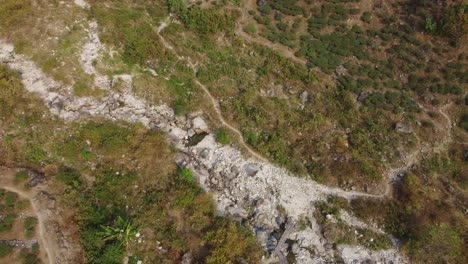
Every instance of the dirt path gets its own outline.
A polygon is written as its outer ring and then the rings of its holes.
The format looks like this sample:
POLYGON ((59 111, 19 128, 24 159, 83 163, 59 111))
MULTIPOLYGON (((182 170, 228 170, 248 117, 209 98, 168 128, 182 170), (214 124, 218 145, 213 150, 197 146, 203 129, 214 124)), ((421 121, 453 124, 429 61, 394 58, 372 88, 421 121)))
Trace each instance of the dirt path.
POLYGON ((245 142, 244 138, 242 134, 239 130, 228 123, 224 118, 220 109, 218 101, 214 98, 206 87, 201 83, 197 80, 195 80, 195 82, 198 86, 202 88, 206 95, 210 100, 216 113, 219 120, 223 126, 227 128, 232 132, 238 137, 238 142, 242 147, 248 151, 250 155, 264 162, 269 162, 268 160, 248 146, 245 142))
POLYGON ((40 190, 38 189, 32 190, 25 190, 20 187, 18 187, 14 184, 13 179, 14 171, 8 170, 0 169, 0 188, 8 191, 16 193, 21 197, 28 200, 30 202, 32 209, 36 216, 38 220, 38 234, 42 250, 44 250, 48 260, 48 263, 53 264, 59 251, 57 247, 53 246, 54 244, 51 237, 54 234, 47 233, 45 228, 45 224, 48 220, 46 215, 40 207, 34 198, 40 190))

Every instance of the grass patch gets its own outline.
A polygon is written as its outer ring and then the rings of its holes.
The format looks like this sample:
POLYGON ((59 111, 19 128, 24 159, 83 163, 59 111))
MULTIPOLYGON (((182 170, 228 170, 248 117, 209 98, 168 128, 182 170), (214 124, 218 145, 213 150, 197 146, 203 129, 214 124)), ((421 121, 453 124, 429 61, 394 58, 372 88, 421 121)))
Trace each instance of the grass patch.
POLYGON ((29 177, 28 171, 24 170, 22 170, 15 174, 15 178, 14 180, 15 184, 18 184, 27 180, 29 177))
POLYGON ((13 249, 13 248, 7 245, 1 244, 0 245, 0 259, 5 257, 12 253, 13 249))
POLYGON ((25 237, 28 238, 28 239, 33 237, 35 233, 35 229, 38 223, 38 222, 37 218, 33 217, 28 217, 24 219, 23 227, 25 231, 25 237))
POLYGON ((216 131, 216 142, 221 143, 219 144, 227 145, 232 143, 232 140, 227 130, 222 128, 221 128, 216 131))

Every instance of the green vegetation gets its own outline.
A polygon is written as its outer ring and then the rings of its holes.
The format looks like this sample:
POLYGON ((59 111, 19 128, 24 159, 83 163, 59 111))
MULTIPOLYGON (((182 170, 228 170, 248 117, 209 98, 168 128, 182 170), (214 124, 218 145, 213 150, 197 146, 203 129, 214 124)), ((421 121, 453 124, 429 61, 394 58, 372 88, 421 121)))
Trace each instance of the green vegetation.
POLYGON ((22 23, 27 16, 31 13, 32 5, 31 1, 23 0, 5 0, 0 3, 0 24, 3 28, 7 30, 19 23, 22 23))
POLYGON ((250 23, 251 24, 246 25, 243 29, 246 33, 253 34, 255 34, 257 32, 256 28, 254 24, 250 23))
MULTIPOLYGON (((128 255, 148 263, 179 262, 186 252, 191 252, 195 262, 205 262, 210 258, 216 258, 219 251, 225 252, 229 249, 217 242, 225 240, 239 249, 225 256, 228 261, 237 262, 242 258, 251 263, 259 262, 261 252, 252 235, 238 224, 218 216, 211 198, 196 184, 190 169, 176 170, 173 161, 173 154, 163 135, 156 131, 149 131, 140 124, 114 123, 101 120, 91 120, 85 123, 65 124, 44 114, 44 109, 41 101, 23 92, 17 73, 0 66, 0 85, 2 89, 0 96, 0 113, 11 113, 0 115, 2 123, 8 137, 3 137, 0 143, 4 149, 2 163, 15 167, 26 166, 47 174, 52 180, 53 190, 58 198, 58 206, 74 213, 73 222, 78 225, 87 263, 121 263, 124 257, 128 255), (102 226, 113 227, 119 216, 125 219, 132 219, 138 227, 145 242, 145 247, 136 247, 137 241, 129 239, 128 248, 118 241, 102 236, 102 226), (30 149, 22 146, 37 146, 38 152, 47 154, 31 161, 30 149), (157 252, 160 245, 166 250, 167 254, 157 252), (231 226, 228 233, 224 231, 226 226, 231 226), (43 133, 43 131, 56 131, 56 133, 43 133)), ((9 231, 17 216, 11 213, 0 221, 0 229, 9 231)), ((8 193, 3 193, 2 200, 9 202, 1 208, 16 208, 17 197, 8 193)), ((24 263, 37 263, 37 254, 24 251, 21 258, 24 263)), ((33 226, 33 220, 28 220, 28 228, 33 226)))
POLYGON ((11 231, 13 225, 16 220, 17 216, 15 214, 11 213, 8 213, 4 218, 0 220, 0 233, 2 233, 6 232, 11 231))
POLYGON ((121 243, 126 246, 128 246, 131 240, 134 240, 139 231, 136 225, 132 219, 124 219, 119 215, 113 226, 100 226, 103 230, 102 234, 105 238, 104 241, 115 240, 121 243))
POLYGON ((468 34, 468 4, 464 3, 459 4, 450 6, 446 9, 442 19, 442 27, 443 31, 456 45, 460 44, 460 40, 468 34))
POLYGON ((456 263, 463 263, 466 256, 462 249, 465 242, 463 237, 468 227, 468 223, 465 216, 461 193, 468 185, 463 146, 455 144, 450 146, 448 153, 431 156, 423 159, 420 165, 412 171, 407 173, 397 187, 394 200, 386 201, 354 200, 351 204, 354 211, 360 218, 376 220, 385 227, 387 231, 394 235, 402 241, 404 250, 409 254, 415 263, 439 263, 445 261, 456 263))
POLYGON ((92 5, 91 14, 98 22, 101 29, 107 29, 101 32, 100 37, 104 43, 108 43, 114 45, 123 49, 122 60, 129 65, 133 65, 137 64, 144 65, 147 61, 156 60, 159 58, 170 56, 168 52, 163 47, 155 31, 152 26, 153 21, 146 16, 147 12, 151 14, 159 7, 148 4, 141 3, 138 7, 130 8, 124 2, 114 1, 103 1, 92 5), (108 8, 110 4, 114 8, 108 8))
POLYGON ((349 208, 348 201, 335 198, 331 198, 326 202, 318 202, 315 214, 319 223, 322 225, 322 233, 327 240, 335 246, 342 244, 353 245, 362 245, 369 249, 376 250, 388 249, 392 247, 392 244, 390 240, 386 235, 378 234, 370 230, 348 226, 345 222, 340 219, 340 210, 349 208), (330 221, 330 215, 335 219, 330 221))
MULTIPOLYGON (((383 6, 377 3, 370 10, 356 1, 340 0, 313 1, 273 0, 248 12, 252 19, 241 26, 244 31, 259 40, 279 44, 281 52, 288 52, 307 62, 307 68, 292 62, 264 47, 249 43, 233 33, 237 18, 239 1, 194 2, 189 8, 184 0, 151 1, 90 0, 89 19, 98 19, 101 41, 117 53, 97 66, 110 76, 124 72, 135 73, 135 90, 151 102, 167 101, 180 117, 204 106, 194 78, 204 83, 219 102, 224 115, 241 130, 247 142, 261 154, 293 172, 327 184, 360 189, 376 186, 388 166, 399 165, 402 157, 428 142, 434 142, 440 138, 443 117, 436 115, 439 107, 462 101, 467 79, 467 60, 463 50, 444 44, 443 35, 460 47, 464 47, 467 26, 466 4, 450 4, 443 10, 430 1, 404 1, 383 6), (177 52, 196 64, 196 73, 162 44, 156 28, 169 12, 176 14, 182 24, 172 23, 160 33, 177 52), (395 131, 395 122, 412 125, 413 133, 404 135, 395 131), (155 71, 157 76, 141 73, 148 68, 155 71), (300 96, 305 90, 309 95, 305 104, 300 96), (431 34, 420 35, 423 30, 431 34)), ((0 65, 0 120, 2 127, 1 162, 7 166, 27 167, 45 172, 55 185, 60 205, 73 209, 88 263, 121 263, 125 256, 148 263, 179 262, 185 253, 191 252, 196 263, 258 262, 261 254, 254 240, 242 226, 217 216, 212 200, 196 185, 193 173, 187 168, 176 169, 170 148, 159 133, 147 130, 139 124, 113 123, 97 119, 80 124, 65 124, 46 115, 41 102, 31 94, 24 93, 17 73, 0 65), (136 247, 136 225, 145 241, 145 248, 136 247), (157 250, 161 246, 166 253, 157 250)), ((393 201, 353 201, 351 207, 361 217, 371 220, 373 216, 391 233, 403 241, 403 248, 417 262, 465 263, 466 225, 464 194, 467 184, 464 152, 462 146, 455 146, 445 155, 427 157, 404 176, 393 201)), ((39 13, 28 1, 5 0, 0 3, 0 24, 3 36, 11 37, 18 50, 32 56, 45 72, 60 80, 67 80, 60 73, 60 64, 75 65, 64 59, 76 53, 73 44, 82 38, 82 25, 70 23, 66 18, 49 18, 62 27, 70 26, 70 32, 47 49, 57 50, 57 56, 32 50, 31 40, 19 36, 32 19, 39 14, 41 19, 51 15, 39 13)), ((339 219, 339 210, 348 206, 335 201, 320 205, 324 236, 336 245, 344 243, 362 244, 373 249, 388 248, 388 238, 364 230, 352 229, 341 222, 335 224, 325 220, 327 213, 339 219), (362 234, 364 238, 354 236, 354 230, 362 234)), ((18 210, 24 208, 13 194, 4 193, 1 208, 5 217, 0 222, 0 231, 10 231, 18 210)), ((95 93, 86 76, 72 74, 75 96, 89 96, 95 93)), ((449 114, 457 116, 458 127, 452 128, 454 138, 468 131, 468 114, 450 109, 449 114)), ((215 136, 218 143, 231 144, 232 140, 226 130, 220 129, 215 136)), ((37 263, 36 254, 24 252, 22 256, 24 263, 37 263)), ((35 230, 33 220, 28 220, 25 230, 35 230)), ((21 174, 15 177, 18 184, 27 178, 21 174)), ((73 15, 69 20, 82 21, 73 15)))
POLYGON ((23 182, 29 178, 29 176, 28 171, 24 170, 22 170, 15 174, 15 180, 14 180, 16 184, 18 184, 22 182, 23 182))
POLYGON ((20 251, 19 258, 21 264, 39 264, 43 263, 38 257, 38 247, 37 247, 30 250, 26 249, 23 249, 20 251))
POLYGON ((466 131, 468 131, 468 113, 463 113, 460 118, 460 122, 459 123, 460 127, 464 129, 466 131))
POLYGON ((463 262, 463 254, 464 242, 462 238, 462 235, 448 225, 443 224, 440 226, 433 226, 428 232, 422 236, 421 240, 412 242, 410 245, 410 253, 418 262, 431 263, 438 263, 446 261, 452 263, 463 262))
POLYGON ((95 89, 90 88, 90 87, 86 82, 82 81, 77 81, 73 86, 73 91, 75 96, 82 97, 88 96, 99 95, 103 92, 102 91, 95 89))
POLYGON ((201 34, 211 34, 215 33, 232 31, 234 28, 236 19, 238 15, 234 12, 227 11, 223 12, 217 7, 203 8, 197 5, 193 5, 189 8, 187 5, 186 1, 180 0, 167 0, 169 11, 178 15, 180 19, 188 29, 193 30, 201 34))
POLYGON ((25 236, 26 238, 30 238, 34 236, 35 232, 35 229, 38 223, 38 222, 37 218, 33 217, 28 217, 24 219, 24 221, 23 225, 25 232, 25 236))
POLYGON ((0 245, 0 259, 1 259, 9 255, 13 250, 13 248, 7 245, 1 244, 0 245))
POLYGON ((216 141, 221 144, 227 145, 231 143, 232 141, 232 140, 227 130, 220 128, 222 129, 218 129, 216 133, 216 141))

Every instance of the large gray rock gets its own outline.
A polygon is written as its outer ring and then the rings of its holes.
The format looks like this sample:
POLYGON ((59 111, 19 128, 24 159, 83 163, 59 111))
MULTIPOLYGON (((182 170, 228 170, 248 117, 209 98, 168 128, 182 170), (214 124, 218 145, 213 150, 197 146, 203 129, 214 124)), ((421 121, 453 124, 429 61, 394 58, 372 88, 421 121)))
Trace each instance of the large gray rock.
POLYGON ((207 159, 209 157, 210 149, 206 148, 203 148, 200 152, 200 157, 205 158, 203 159, 207 159))
POLYGON ((260 169, 260 165, 256 163, 249 163, 245 165, 244 168, 247 174, 247 175, 252 177, 256 175, 260 169))
POLYGON ((233 207, 228 209, 229 213, 235 218, 246 219, 248 217, 248 213, 244 208, 238 207, 233 207))
POLYGON ((357 102, 358 101, 362 103, 364 103, 367 98, 370 94, 368 91, 361 91, 358 96, 357 98, 357 102))
POLYGON ((268 240, 267 243, 267 249, 269 252, 273 252, 275 250, 278 243, 278 242, 275 236, 271 235, 270 235, 268 240))
POLYGON ((399 123, 396 123, 395 126, 395 130, 400 133, 403 133, 408 134, 412 132, 412 128, 411 125, 399 123))
POLYGON ((178 139, 185 139, 187 135, 187 132, 178 127, 175 127, 171 129, 170 134, 174 137, 178 139))
POLYGON ((184 264, 190 264, 194 261, 191 260, 193 259, 191 254, 192 253, 188 252, 183 255, 181 263, 184 264))
POLYGON ((192 121, 192 128, 197 134, 202 133, 207 133, 209 132, 209 128, 205 121, 200 117, 195 117, 192 121))
POLYGON ((309 98, 308 92, 306 91, 305 91, 301 93, 300 96, 301 101, 302 105, 304 105, 308 102, 309 98))

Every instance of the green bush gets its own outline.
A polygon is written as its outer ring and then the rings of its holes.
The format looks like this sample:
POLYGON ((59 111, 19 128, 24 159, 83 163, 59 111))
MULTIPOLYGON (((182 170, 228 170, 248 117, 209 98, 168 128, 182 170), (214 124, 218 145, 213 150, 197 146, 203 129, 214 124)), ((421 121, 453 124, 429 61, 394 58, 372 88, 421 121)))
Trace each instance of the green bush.
POLYGON ((37 252, 30 252, 30 251, 26 249, 22 249, 20 252, 20 259, 22 264, 38 264, 42 263, 38 257, 38 256, 37 252))
POLYGON ((0 259, 5 257, 9 255, 13 250, 13 248, 7 245, 1 244, 0 245, 0 259))
POLYGON ((433 20, 431 16, 426 14, 425 21, 424 25, 425 31, 431 34, 435 33, 437 29, 436 24, 433 20))
POLYGON ((9 213, 2 219, 0 219, 0 233, 3 232, 7 232, 11 230, 14 223, 17 217, 15 214, 11 213, 9 213))
POLYGON ((433 227, 426 233, 423 236, 420 240, 411 242, 410 247, 410 252, 413 258, 416 263, 464 263, 463 256, 464 244, 463 239, 459 233, 448 225, 442 224, 442 225, 433 227))
POLYGON ((256 32, 256 28, 254 24, 250 23, 243 28, 244 32, 245 32, 249 34, 255 34, 256 32))
POLYGON ((62 182, 67 185, 76 187, 80 185, 80 175, 79 171, 69 167, 61 167, 56 177, 57 180, 62 182))
POLYGON ((90 91, 90 89, 86 83, 79 81, 75 83, 73 87, 74 95, 78 96, 78 97, 82 96, 86 96, 89 95, 90 91))
POLYGON ((366 11, 367 12, 364 12, 361 18, 361 20, 365 22, 366 23, 370 23, 371 21, 372 15, 371 13, 366 11))
POLYGON ((7 192, 5 197, 4 199, 4 203, 5 207, 14 207, 15 202, 18 200, 18 195, 15 193, 11 192, 7 192))
POLYGON ((257 248, 254 237, 246 230, 233 223, 228 223, 222 221, 219 228, 216 229, 207 233, 204 239, 208 247, 213 249, 210 253, 206 260, 206 264, 225 263, 234 263, 241 262, 241 259, 249 263, 254 263, 257 256, 255 254, 257 248))
POLYGON ((24 150, 28 160, 33 163, 38 164, 41 162, 45 161, 47 157, 47 152, 44 151, 40 146, 33 144, 26 144, 23 150, 24 150))
POLYGON ((468 33, 468 14, 466 11, 468 8, 468 4, 462 3, 463 4, 453 5, 449 6, 445 11, 442 20, 442 32, 446 35, 451 39, 454 44, 459 44, 459 42, 462 38, 464 36, 468 33))
POLYGON ((182 17, 182 20, 187 27, 198 32, 202 34, 208 34, 231 31, 234 29, 237 17, 237 15, 232 12, 222 13, 218 10, 214 8, 208 8, 206 9, 196 5, 190 8, 186 16, 182 17))
POLYGON ((0 24, 8 33, 8 29, 15 27, 19 23, 24 23, 26 18, 33 12, 33 6, 31 2, 26 0, 2 0, 0 3, 0 24))
POLYGON ((180 172, 178 176, 182 181, 187 183, 190 184, 194 184, 195 180, 192 171, 188 168, 183 168, 180 172))
POLYGON ((25 236, 26 238, 30 238, 34 236, 35 232, 35 228, 38 223, 38 222, 37 218, 33 217, 28 217, 24 220, 23 227, 25 230, 25 236))
POLYGON ((467 114, 466 112, 462 114, 460 118, 459 125, 462 128, 466 131, 468 131, 468 112, 467 114))
POLYGON ((228 132, 227 131, 227 130, 220 128, 222 129, 218 129, 216 133, 216 141, 221 144, 226 145, 227 145, 233 142, 232 141, 228 132))
POLYGON ((24 170, 22 170, 15 174, 15 184, 21 183, 22 182, 28 179, 29 177, 28 171, 24 170))

